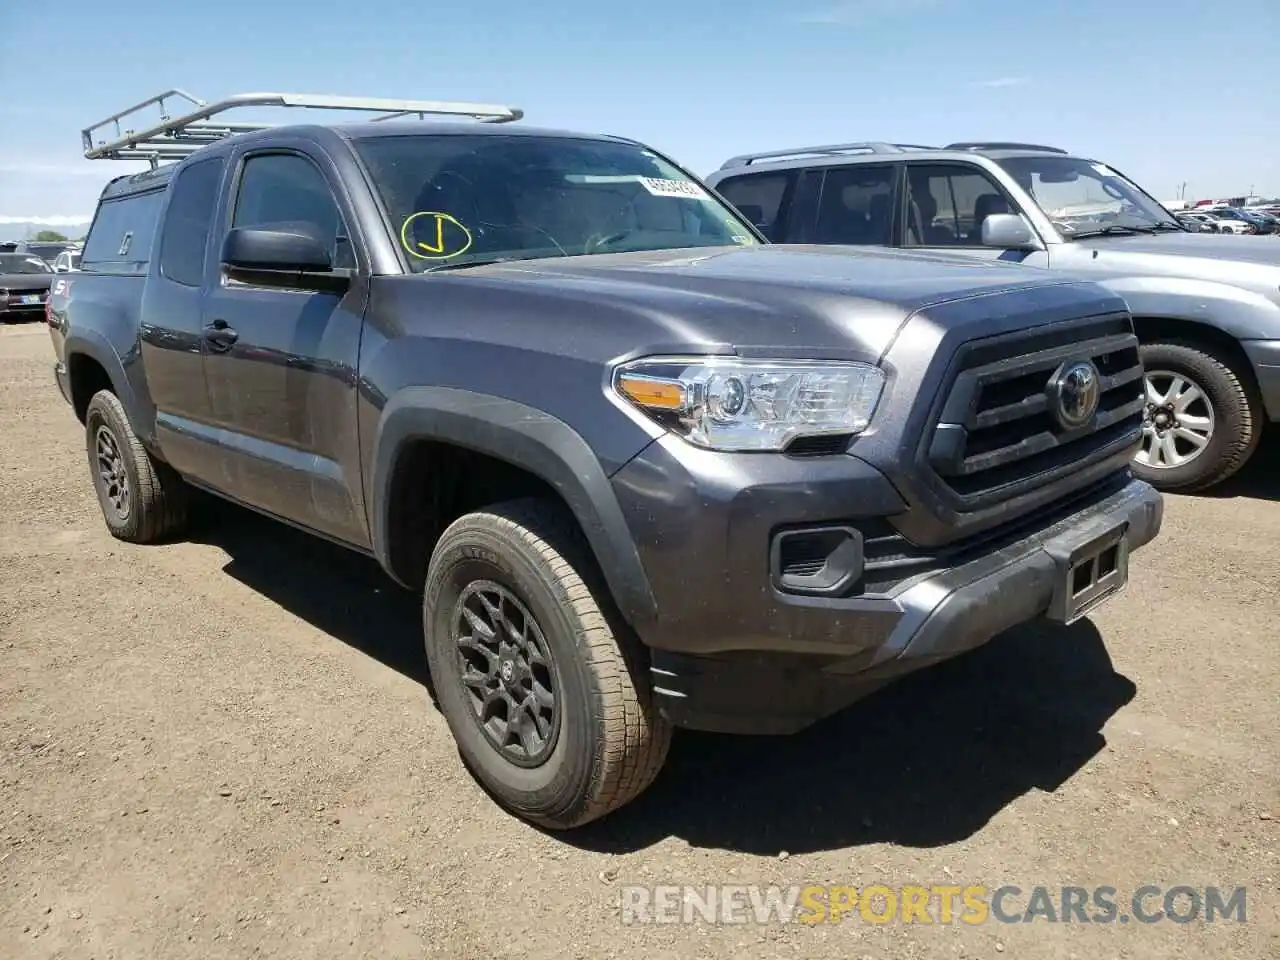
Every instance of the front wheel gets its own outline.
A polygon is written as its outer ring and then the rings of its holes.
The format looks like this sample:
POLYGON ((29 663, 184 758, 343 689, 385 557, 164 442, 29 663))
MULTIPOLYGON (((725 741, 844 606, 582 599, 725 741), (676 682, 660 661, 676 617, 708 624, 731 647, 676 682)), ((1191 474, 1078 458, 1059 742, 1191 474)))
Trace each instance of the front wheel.
POLYGON ((1201 348, 1179 343, 1149 343, 1140 347, 1145 371, 1145 407, 1142 445, 1131 466, 1137 476, 1164 491, 1190 493, 1216 485, 1236 473, 1249 460, 1260 438, 1260 422, 1243 373, 1221 357, 1201 348))
POLYGON ((614 811, 642 793, 656 777, 667 756, 672 730, 654 706, 641 651, 625 626, 610 616, 591 575, 591 558, 573 524, 558 504, 521 499, 462 516, 445 530, 432 554, 426 580, 423 604, 426 651, 439 705, 467 766, 497 800, 520 817, 551 830, 576 827, 614 811))

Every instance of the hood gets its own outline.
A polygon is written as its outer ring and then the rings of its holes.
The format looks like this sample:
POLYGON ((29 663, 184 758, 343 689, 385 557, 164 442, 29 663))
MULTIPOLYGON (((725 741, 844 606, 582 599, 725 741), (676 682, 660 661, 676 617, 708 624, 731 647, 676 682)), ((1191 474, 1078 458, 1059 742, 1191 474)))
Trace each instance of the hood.
POLYGON ((1081 276, 1092 277, 1101 281, 1141 278, 1147 280, 1168 278, 1237 287, 1260 295, 1273 303, 1280 302, 1280 239, 1268 236, 1243 236, 1195 233, 1171 233, 1164 235, 1109 236, 1065 243, 1054 248, 1055 265, 1081 276))
POLYGON ((1163 234, 1143 235, 1116 235, 1090 238, 1069 242, 1068 246, 1096 251, 1098 256, 1114 257, 1128 255, 1175 258, 1189 269, 1198 269, 1198 265, 1186 261, 1218 262, 1229 261, 1280 266, 1280 239, 1267 236, 1171 232, 1163 234))
POLYGON ((48 289, 51 285, 55 275, 39 273, 0 273, 0 289, 48 289))
POLYGON ((867 247, 764 245, 673 250, 528 260, 409 278, 398 293, 420 297, 423 283, 437 284, 430 298, 438 315, 482 308, 492 317, 512 310, 554 318, 569 338, 576 323, 591 333, 582 339, 619 352, 644 344, 686 348, 730 347, 745 355, 818 347, 834 355, 879 358, 909 315, 951 301, 1012 294, 1021 310, 1033 309, 1036 297, 1018 294, 1045 288, 1072 289, 1083 309, 1116 309, 1108 294, 1099 287, 1062 274, 1023 266, 867 247))

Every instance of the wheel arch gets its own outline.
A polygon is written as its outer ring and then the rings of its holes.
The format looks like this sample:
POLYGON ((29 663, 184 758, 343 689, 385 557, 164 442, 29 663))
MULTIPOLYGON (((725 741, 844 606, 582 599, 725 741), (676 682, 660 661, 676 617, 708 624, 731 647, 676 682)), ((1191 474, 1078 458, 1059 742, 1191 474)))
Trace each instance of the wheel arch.
POLYGON ((415 481, 430 473, 430 457, 445 448, 485 457, 528 480, 531 487, 558 496, 575 518, 623 617, 634 627, 656 618, 656 605, 628 527, 608 477, 587 441, 566 423, 542 411, 510 400, 451 387, 409 387, 392 396, 381 413, 374 441, 369 483, 373 552, 389 574, 404 586, 418 590, 417 573, 425 568, 425 558, 411 556, 416 543, 407 527, 415 497, 429 495, 414 488, 415 481))
POLYGON ((1261 404, 1260 389, 1253 363, 1237 338, 1222 328, 1206 322, 1166 316, 1134 315, 1133 322, 1140 344, 1163 343, 1179 344, 1201 350, 1208 350, 1228 364, 1240 379, 1253 404, 1261 404))
POLYGON ((83 424, 90 397, 100 389, 109 388, 120 400, 135 430, 138 431, 141 424, 137 416, 138 410, 135 394, 124 371, 123 363, 105 338, 87 329, 68 336, 65 342, 64 352, 73 408, 83 424))

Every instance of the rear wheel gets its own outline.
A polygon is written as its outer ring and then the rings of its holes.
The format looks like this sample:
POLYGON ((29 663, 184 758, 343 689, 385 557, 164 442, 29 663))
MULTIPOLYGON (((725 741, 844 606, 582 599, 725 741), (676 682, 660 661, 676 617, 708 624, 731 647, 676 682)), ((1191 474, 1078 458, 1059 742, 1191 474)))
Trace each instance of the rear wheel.
POLYGON ((93 396, 88 405, 85 419, 86 445, 90 469, 101 510, 108 529, 118 539, 136 543, 149 543, 168 538, 181 530, 187 520, 188 492, 185 483, 170 467, 150 456, 131 427, 122 404, 112 392, 103 389, 93 396))
POLYGON ((1144 417, 1142 446, 1131 465, 1135 474, 1160 489, 1175 492, 1196 492, 1224 481, 1238 471, 1254 452, 1260 437, 1260 421, 1244 375, 1223 358, 1200 347, 1177 343, 1150 343, 1141 347, 1145 376, 1146 409, 1144 417))
POLYGON ((609 610, 602 586, 594 584, 592 561, 572 522, 556 504, 521 499, 462 516, 443 533, 431 557, 424 594, 424 624, 427 656, 440 707, 467 766, 497 800, 520 817, 547 828, 566 829, 585 824, 625 805, 645 790, 660 771, 670 746, 671 728, 654 707, 639 644, 609 610))

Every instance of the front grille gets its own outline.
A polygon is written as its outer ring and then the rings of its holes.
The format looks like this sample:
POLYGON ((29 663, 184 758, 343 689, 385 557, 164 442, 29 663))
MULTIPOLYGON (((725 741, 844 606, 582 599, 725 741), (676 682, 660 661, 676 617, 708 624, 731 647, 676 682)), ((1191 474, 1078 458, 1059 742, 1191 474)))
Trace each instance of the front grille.
POLYGON ((1122 314, 973 342, 960 348, 953 368, 952 385, 928 441, 927 462, 940 479, 965 504, 999 500, 1042 485, 1135 445, 1140 437, 1144 400, 1138 342, 1128 315, 1122 314), (1057 412, 1058 400, 1053 388, 1054 377, 1078 361, 1090 361, 1096 369, 1098 389, 1096 413, 1075 427, 1057 412))

